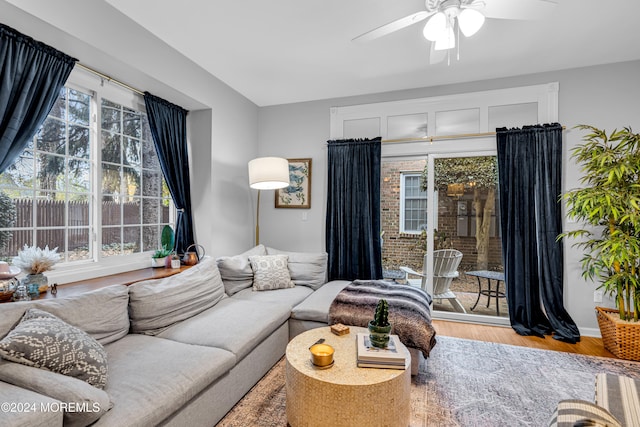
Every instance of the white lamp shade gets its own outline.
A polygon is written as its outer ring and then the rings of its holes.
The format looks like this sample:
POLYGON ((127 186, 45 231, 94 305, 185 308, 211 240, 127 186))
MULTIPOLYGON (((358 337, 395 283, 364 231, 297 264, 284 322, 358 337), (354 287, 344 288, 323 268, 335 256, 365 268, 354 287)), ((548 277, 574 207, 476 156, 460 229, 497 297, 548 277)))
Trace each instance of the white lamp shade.
POLYGON ((438 12, 430 17, 427 22, 423 30, 423 34, 426 39, 430 41, 435 41, 443 37, 444 34, 446 34, 447 26, 447 18, 443 12, 438 12))
POLYGON ((455 35, 452 27, 449 27, 444 34, 444 36, 439 38, 435 42, 434 50, 445 50, 455 48, 456 44, 455 35))
POLYGON ((289 164, 287 159, 275 157, 263 157, 251 160, 248 165, 250 187, 258 190, 279 189, 289 186, 289 164))
POLYGON ((465 36, 469 37, 475 34, 483 25, 485 20, 485 16, 477 10, 469 8, 465 8, 458 16, 458 21, 460 29, 465 36))

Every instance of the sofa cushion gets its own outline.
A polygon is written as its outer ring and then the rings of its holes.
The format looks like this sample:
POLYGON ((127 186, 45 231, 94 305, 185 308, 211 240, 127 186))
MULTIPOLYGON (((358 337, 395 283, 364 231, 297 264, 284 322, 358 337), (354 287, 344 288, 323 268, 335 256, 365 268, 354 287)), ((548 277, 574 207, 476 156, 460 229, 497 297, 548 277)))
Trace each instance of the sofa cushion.
POLYGON ((559 402, 558 406, 549 423, 549 427, 564 427, 587 426, 616 427, 622 427, 622 424, 610 413, 605 409, 591 402, 580 400, 564 400, 559 402))
POLYGON ((112 404, 107 393, 78 379, 46 370, 10 362, 0 362, 0 380, 35 392, 63 402, 75 405, 64 412, 64 427, 75 426, 85 426, 89 425, 98 419, 111 408, 112 404))
POLYGON ((60 403, 59 401, 23 388, 7 383, 0 382, 0 403, 14 405, 29 403, 29 410, 17 411, 4 411, 0 412, 0 424, 4 426, 19 427, 44 427, 63 426, 63 413, 60 411, 47 411, 47 407, 54 407, 60 403))
POLYGON ((206 256, 201 262, 187 270, 175 275, 160 279, 155 279, 138 282, 130 285, 129 293, 130 297, 129 308, 132 332, 150 335, 155 335, 173 324, 189 318, 211 307, 226 297, 222 281, 215 260, 206 256))
POLYGON ((291 278, 296 285, 307 286, 315 290, 321 287, 327 280, 327 268, 328 256, 326 252, 319 253, 289 252, 267 247, 267 255, 273 255, 282 254, 288 256, 288 268, 290 272, 291 278))
POLYGON ((281 289, 259 292, 252 289, 245 289, 235 294, 232 298, 237 299, 249 300, 264 303, 274 303, 286 305, 290 309, 304 300, 315 291, 310 288, 302 286, 297 286, 292 288, 281 289))
POLYGON ((29 366, 47 369, 51 371, 77 378, 99 388, 104 388, 107 380, 107 359, 105 350, 97 341, 80 329, 64 322, 56 316, 35 308, 30 308, 25 314, 20 322, 0 343, 0 356, 6 359, 29 366))
POLYGON ((292 308, 291 317, 295 319, 328 323, 329 308, 331 304, 340 291, 350 283, 350 281, 336 280, 327 283, 317 290, 311 295, 299 304, 292 308))
POLYGON ((238 360, 243 358, 279 327, 289 319, 290 309, 288 305, 241 300, 233 298, 227 298, 219 303, 214 307, 192 318, 173 326, 160 334, 160 337, 186 343, 222 348, 235 354, 238 360))
POLYGON ((288 255, 255 255, 248 257, 254 274, 253 286, 253 290, 257 291, 268 290, 291 288, 295 286, 291 279, 287 264, 288 255))
POLYGON ((111 397, 114 407, 100 418, 94 426, 132 426, 141 427, 158 425, 232 368, 236 359, 232 353, 218 348, 191 345, 155 337, 137 334, 130 334, 122 339, 106 346, 110 368, 110 380, 105 390, 111 397))
POLYGON ((77 327, 86 332, 103 345, 117 340, 127 335, 130 326, 128 312, 128 287, 120 285, 114 285, 72 296, 62 298, 39 300, 8 304, 0 304, 0 337, 5 336, 20 320, 28 308, 35 307, 50 313, 69 324, 77 327))
POLYGON ((253 285, 253 272, 249 260, 249 256, 256 255, 266 255, 266 248, 262 245, 258 245, 243 253, 235 256, 228 256, 216 258, 217 264, 225 287, 226 293, 230 296, 253 285))
POLYGON ((606 409, 618 419, 622 425, 631 426, 640 426, 640 380, 624 376, 605 373, 598 373, 596 376, 596 403, 606 409))

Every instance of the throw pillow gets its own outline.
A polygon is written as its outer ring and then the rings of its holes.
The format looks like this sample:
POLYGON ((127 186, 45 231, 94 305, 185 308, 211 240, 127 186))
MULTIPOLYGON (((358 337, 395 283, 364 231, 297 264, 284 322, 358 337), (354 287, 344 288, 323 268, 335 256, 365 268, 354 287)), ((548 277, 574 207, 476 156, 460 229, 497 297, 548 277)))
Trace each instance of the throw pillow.
POLYGON ((295 285, 300 285, 309 287, 314 290, 316 290, 323 286, 327 281, 327 264, 328 256, 326 252, 321 253, 289 252, 267 247, 267 255, 275 255, 279 254, 288 256, 288 267, 292 280, 295 285))
POLYGON ((245 252, 235 256, 230 256, 220 257, 216 259, 217 263, 227 295, 231 296, 236 293, 244 289, 252 287, 253 282, 253 271, 248 257, 255 255, 267 255, 266 248, 262 244, 252 248, 245 252))
POLYGON ((549 424, 549 427, 563 427, 590 426, 594 427, 598 426, 603 427, 622 427, 622 424, 610 413, 605 409, 591 402, 580 400, 564 400, 559 402, 558 406, 549 424))
POLYGON ((249 257, 254 276, 253 283, 253 289, 257 291, 290 288, 296 286, 292 281, 287 265, 288 261, 288 256, 284 255, 265 255, 263 256, 255 255, 249 257))
POLYGON ((52 314, 32 307, 24 315, 16 327, 5 337, 0 342, 0 356, 8 360, 26 365, 44 369, 77 378, 101 389, 105 387, 107 380, 107 355, 103 346, 85 332, 76 327, 68 324, 52 314))

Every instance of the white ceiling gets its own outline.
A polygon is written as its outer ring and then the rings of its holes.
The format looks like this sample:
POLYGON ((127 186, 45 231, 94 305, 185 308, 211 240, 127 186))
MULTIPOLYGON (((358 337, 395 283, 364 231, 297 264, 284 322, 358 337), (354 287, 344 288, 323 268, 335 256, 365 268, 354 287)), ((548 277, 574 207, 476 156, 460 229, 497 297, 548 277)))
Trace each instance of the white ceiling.
MULTIPOLYGON (((640 59, 640 36, 638 32, 639 0, 559 0, 553 12, 536 21, 487 19, 484 27, 474 36, 460 42, 460 60, 429 65, 429 44, 422 36, 423 24, 417 24, 368 43, 357 43, 350 41, 362 33, 425 8, 425 0, 180 0, 105 0, 110 4, 168 44, 258 105, 263 106, 471 81, 640 59)), ((507 0, 516 3, 524 0, 507 0)))

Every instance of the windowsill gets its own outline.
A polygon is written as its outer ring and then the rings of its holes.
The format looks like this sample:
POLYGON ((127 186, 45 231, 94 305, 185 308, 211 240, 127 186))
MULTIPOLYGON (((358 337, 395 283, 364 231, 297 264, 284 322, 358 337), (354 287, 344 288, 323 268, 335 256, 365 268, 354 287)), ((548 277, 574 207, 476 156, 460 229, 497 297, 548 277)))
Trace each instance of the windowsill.
POLYGON ((39 299, 51 299, 62 298, 83 293, 94 290, 113 285, 129 285, 140 281, 152 279, 158 279, 171 276, 177 274, 190 268, 190 266, 182 266, 178 269, 164 268, 154 268, 148 267, 146 268, 89 279, 57 286, 57 292, 55 295, 51 293, 51 289, 41 295, 39 299))

